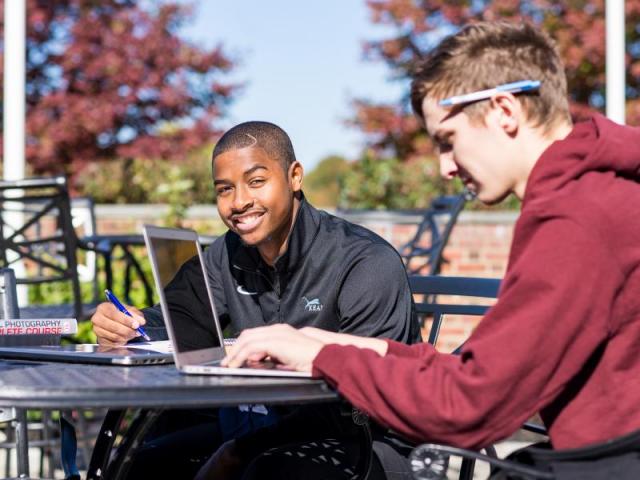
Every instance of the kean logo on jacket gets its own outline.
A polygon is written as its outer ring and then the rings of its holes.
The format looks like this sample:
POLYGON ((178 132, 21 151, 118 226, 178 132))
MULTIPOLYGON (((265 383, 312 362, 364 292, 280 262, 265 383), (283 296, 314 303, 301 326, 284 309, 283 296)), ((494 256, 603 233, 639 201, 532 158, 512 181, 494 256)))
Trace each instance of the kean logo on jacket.
POLYGON ((302 297, 302 299, 305 303, 305 305, 304 310, 314 312, 318 312, 322 311, 323 307, 323 306, 320 302, 319 298, 317 298, 310 300, 305 297, 302 297))

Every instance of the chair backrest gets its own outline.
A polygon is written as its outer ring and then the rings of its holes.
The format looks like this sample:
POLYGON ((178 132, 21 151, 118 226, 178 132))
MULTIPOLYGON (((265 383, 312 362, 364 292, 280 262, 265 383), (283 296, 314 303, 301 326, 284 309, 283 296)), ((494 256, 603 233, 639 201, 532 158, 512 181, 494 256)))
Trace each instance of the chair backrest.
POLYGON ((70 202, 66 178, 60 177, 26 179, 0 182, 0 267, 10 267, 19 260, 25 263, 25 275, 17 274, 16 283, 29 285, 53 282, 70 282, 73 297, 74 311, 77 318, 82 317, 82 302, 77 269, 76 251, 78 244, 72 221, 70 202))
POLYGON ((405 263, 409 274, 426 274, 433 275, 439 273, 443 260, 442 254, 458 217, 466 202, 466 198, 464 194, 452 196, 442 196, 434 199, 428 209, 424 210, 422 220, 411 240, 399 248, 400 253, 405 263))
POLYGON ((422 296, 416 302, 415 306, 417 315, 421 322, 427 317, 432 317, 432 322, 429 334, 428 342, 435 345, 438 339, 444 315, 472 315, 483 316, 491 305, 474 303, 473 299, 486 299, 497 298, 501 279, 487 278, 456 277, 434 276, 429 276, 409 276, 409 282, 412 293, 416 296, 422 296), (451 297, 464 297, 463 301, 452 301, 451 297), (447 303, 443 303, 438 300, 442 296, 446 296, 447 303))

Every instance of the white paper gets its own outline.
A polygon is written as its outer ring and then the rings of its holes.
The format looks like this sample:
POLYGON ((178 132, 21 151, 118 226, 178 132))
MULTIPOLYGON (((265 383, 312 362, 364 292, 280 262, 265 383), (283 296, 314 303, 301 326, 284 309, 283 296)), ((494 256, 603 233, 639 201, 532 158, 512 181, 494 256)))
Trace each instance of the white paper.
POLYGON ((157 341, 143 342, 128 344, 127 347, 157 352, 160 353, 173 353, 173 347, 170 340, 165 340, 163 341, 157 341))

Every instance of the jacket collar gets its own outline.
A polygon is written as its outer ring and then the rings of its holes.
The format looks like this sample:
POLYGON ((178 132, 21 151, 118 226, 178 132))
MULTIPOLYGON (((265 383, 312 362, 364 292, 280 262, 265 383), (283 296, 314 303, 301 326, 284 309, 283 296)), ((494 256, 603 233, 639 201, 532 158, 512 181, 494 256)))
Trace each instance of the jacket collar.
MULTIPOLYGON (((294 271, 303 258, 315 239, 320 226, 320 213, 306 201, 305 195, 301 194, 300 206, 297 213, 292 230, 288 238, 286 252, 276 260, 275 269, 280 274, 294 271)), ((233 266, 242 270, 267 272, 271 269, 261 257, 256 247, 244 245, 238 235, 230 231, 226 235, 233 266)))

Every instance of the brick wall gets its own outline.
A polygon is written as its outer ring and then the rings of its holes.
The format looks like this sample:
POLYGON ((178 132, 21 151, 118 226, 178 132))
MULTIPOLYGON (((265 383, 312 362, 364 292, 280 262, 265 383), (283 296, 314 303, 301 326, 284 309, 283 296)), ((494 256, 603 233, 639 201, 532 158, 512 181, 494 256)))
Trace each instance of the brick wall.
MULTIPOLYGON (((462 212, 453 230, 444 254, 446 261, 442 269, 442 275, 501 278, 505 272, 514 224, 517 217, 516 212, 462 212)), ((97 205, 96 212, 98 233, 140 233, 143 224, 162 224, 163 217, 166 213, 166 207, 159 205, 97 205)), ((387 211, 372 211, 341 214, 349 220, 367 227, 376 232, 396 247, 403 245, 413 237, 420 216, 412 213, 387 211)), ((478 317, 449 317, 443 324, 437 347, 444 351, 450 351, 469 335, 478 321, 478 317)), ((195 206, 188 210, 186 225, 204 234, 222 234, 225 230, 214 206, 195 206)), ((455 298, 447 301, 457 302, 455 298)))
MULTIPOLYGON (((514 224, 517 217, 517 212, 461 212, 444 252, 445 263, 442 269, 442 275, 481 277, 502 277, 505 273, 514 224)), ((379 234, 397 248, 410 240, 415 232, 421 216, 403 212, 386 211, 376 212, 349 213, 343 216, 353 222, 363 225, 379 234)))

